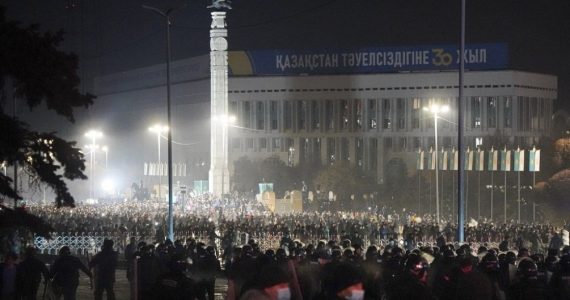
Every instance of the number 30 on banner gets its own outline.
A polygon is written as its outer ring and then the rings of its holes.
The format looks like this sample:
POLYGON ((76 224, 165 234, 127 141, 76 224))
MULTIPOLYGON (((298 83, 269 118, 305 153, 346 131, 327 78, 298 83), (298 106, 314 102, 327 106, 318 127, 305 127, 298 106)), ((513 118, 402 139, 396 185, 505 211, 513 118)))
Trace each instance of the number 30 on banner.
POLYGON ((434 66, 447 66, 451 64, 452 62, 452 56, 450 53, 444 52, 444 49, 440 48, 436 48, 431 50, 434 55, 432 62, 434 66))

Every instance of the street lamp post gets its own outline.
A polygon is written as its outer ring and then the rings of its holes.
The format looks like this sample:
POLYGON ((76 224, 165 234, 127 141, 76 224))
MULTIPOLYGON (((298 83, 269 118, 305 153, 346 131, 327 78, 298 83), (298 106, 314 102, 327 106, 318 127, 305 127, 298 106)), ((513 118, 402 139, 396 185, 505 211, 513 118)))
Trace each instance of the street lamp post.
MULTIPOLYGON (((149 131, 157 134, 157 146, 158 152, 157 150, 158 155, 157 166, 161 167, 161 140, 162 134, 168 132, 170 127, 159 124, 156 124, 148 128, 149 131)), ((161 196, 162 176, 162 170, 160 167, 158 174, 159 180, 158 193, 158 197, 159 201, 161 200, 161 196)))
POLYGON ((435 181, 436 191, 435 189, 436 197, 436 221, 438 225, 440 222, 440 212, 439 189, 439 165, 438 158, 439 160, 438 145, 438 113, 446 113, 449 109, 448 105, 441 106, 437 104, 433 104, 428 107, 424 107, 424 110, 429 112, 433 114, 434 122, 435 153, 435 181))
MULTIPOLYGON (((157 8, 145 5, 141 7, 152 11, 165 18, 166 25, 166 79, 167 101, 167 124, 170 129, 171 127, 171 106, 170 75, 171 48, 170 44, 170 15, 173 11, 173 9, 161 10, 157 8)), ((167 135, 168 143, 168 162, 167 160, 168 168, 168 238, 172 241, 174 240, 173 225, 173 189, 172 166, 172 130, 169 130, 167 135)))
POLYGON ((108 145, 107 147, 106 145, 102 147, 103 152, 104 150, 105 156, 105 169, 109 168, 108 167, 108 150, 109 152, 108 145))
POLYGON ((91 139, 91 144, 89 145, 90 151, 90 177, 89 175, 90 183, 90 199, 93 200, 94 198, 94 165, 95 157, 96 143, 96 139, 102 137, 102 133, 100 131, 94 130, 90 130, 84 135, 88 138, 91 139))

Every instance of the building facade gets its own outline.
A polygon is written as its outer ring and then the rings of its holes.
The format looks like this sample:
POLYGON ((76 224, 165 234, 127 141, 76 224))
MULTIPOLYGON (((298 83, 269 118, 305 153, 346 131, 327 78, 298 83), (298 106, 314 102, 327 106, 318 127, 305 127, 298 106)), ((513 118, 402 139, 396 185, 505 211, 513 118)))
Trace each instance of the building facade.
MULTIPOLYGON (((438 128, 438 145, 447 149, 457 146, 457 73, 447 72, 425 73, 312 76, 231 78, 229 92, 230 110, 237 118, 239 127, 230 131, 230 153, 234 160, 242 156, 258 159, 276 155, 285 161, 295 164, 313 161, 329 164, 339 161, 348 161, 352 165, 376 174, 380 183, 383 179, 384 165, 393 157, 404 158, 410 170, 415 167, 415 152, 419 149, 429 150, 434 147, 434 119, 422 109, 434 103, 450 106, 449 113, 441 115, 438 128)), ((478 146, 501 148, 506 147, 533 147, 541 137, 550 135, 553 102, 556 98, 557 80, 554 76, 515 71, 475 71, 466 73, 465 84, 465 134, 467 145, 473 149, 478 146)))
MULTIPOLYGON (((376 175, 379 184, 384 180, 385 165, 394 157, 403 158, 411 172, 415 169, 415 152, 419 149, 428 150, 435 146, 433 117, 422 109, 434 103, 450 106, 450 110, 438 122, 438 145, 447 149, 457 147, 457 117, 458 73, 451 70, 428 70, 379 73, 368 70, 359 74, 357 67, 351 74, 327 74, 295 72, 284 74, 265 74, 258 72, 240 73, 230 52, 230 74, 228 94, 229 113, 235 116, 237 123, 228 129, 229 143, 230 174, 234 161, 244 156, 254 160, 275 156, 290 164, 313 162, 328 164, 343 161, 376 175)), ((553 104, 557 97, 557 80, 555 76, 506 69, 482 70, 473 69, 465 74, 465 139, 469 147, 530 148, 542 137, 551 135, 553 104)), ((197 139, 196 144, 209 145, 209 125, 210 121, 208 55, 173 63, 173 127, 174 139, 186 135, 197 139)), ((141 114, 164 109, 164 102, 157 100, 162 97, 164 86, 160 65, 99 78, 96 83, 99 99, 93 109, 104 112, 119 104, 129 109, 128 116, 119 118, 123 123, 127 119, 139 120, 141 114)), ((179 160, 193 161, 198 156, 209 157, 209 147, 175 150, 174 156, 179 160)), ((288 61, 281 61, 279 67, 284 67, 288 61)))

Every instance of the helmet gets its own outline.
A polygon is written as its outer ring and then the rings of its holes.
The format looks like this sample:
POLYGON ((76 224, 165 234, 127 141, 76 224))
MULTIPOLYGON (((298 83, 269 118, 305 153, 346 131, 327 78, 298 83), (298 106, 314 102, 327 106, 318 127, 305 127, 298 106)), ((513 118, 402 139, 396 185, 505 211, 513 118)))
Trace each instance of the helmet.
POLYGON ((560 258, 559 265, 560 271, 566 274, 569 273, 570 273, 570 255, 564 255, 560 258))
POLYGON ((407 271, 412 275, 418 279, 420 279, 426 274, 428 269, 429 269, 429 264, 425 258, 419 255, 415 254, 410 254, 406 260, 404 266, 406 271, 407 271))
POLYGON ((242 256, 252 257, 253 255, 253 248, 248 244, 247 244, 242 247, 242 256))
POLYGON ((479 265, 483 271, 488 272, 495 272, 499 270, 499 261, 496 255, 492 253, 487 253, 482 259, 479 265))
POLYGON ((536 277, 538 272, 538 268, 536 264, 530 259, 524 259, 519 262, 517 269, 518 274, 524 278, 527 278, 536 277))
POLYGON ((352 249, 353 248, 348 248, 344 249, 343 253, 343 257, 346 259, 352 259, 354 255, 354 253, 352 249))
POLYGON ((368 260, 376 260, 378 255, 378 250, 376 246, 372 245, 368 247, 365 256, 367 261, 368 260))
POLYGON ((551 272, 555 272, 558 268, 558 261, 559 261, 557 256, 548 256, 545 260, 544 264, 547 270, 551 272))
POLYGON ((276 252, 276 259, 280 261, 285 260, 287 259, 288 255, 286 249, 282 248, 278 248, 276 252))
POLYGON ((336 248, 332 249, 332 251, 331 256, 332 260, 336 261, 340 259, 342 257, 342 253, 341 249, 337 248, 336 248))
POLYGON ((63 256, 67 256, 71 255, 71 252, 69 246, 63 246, 59 251, 59 255, 63 256))
POLYGON ((514 264, 516 261, 516 254, 512 251, 510 251, 506 253, 505 262, 509 264, 514 264))
POLYGON ((445 249, 443 252, 443 257, 449 259, 455 259, 456 255, 454 251, 450 249, 445 249))
POLYGON ((214 247, 210 245, 211 246, 207 246, 206 249, 206 253, 211 256, 215 256, 216 255, 215 250, 215 248, 214 247))

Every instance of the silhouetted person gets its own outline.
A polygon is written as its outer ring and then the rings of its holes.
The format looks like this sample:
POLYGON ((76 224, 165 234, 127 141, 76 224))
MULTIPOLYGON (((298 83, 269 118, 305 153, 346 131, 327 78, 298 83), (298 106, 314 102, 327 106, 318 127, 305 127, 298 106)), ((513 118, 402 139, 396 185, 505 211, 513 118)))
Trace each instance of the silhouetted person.
POLYGON ((18 265, 17 280, 18 294, 22 299, 29 300, 36 299, 38 290, 43 276, 45 283, 49 278, 49 272, 46 266, 43 262, 36 258, 36 249, 32 247, 28 247, 25 251, 25 259, 18 265))
POLYGON ((79 270, 83 271, 87 276, 92 277, 91 273, 87 267, 76 257, 72 256, 69 246, 63 246, 59 252, 59 256, 54 263, 50 270, 50 277, 53 278, 53 283, 56 288, 61 290, 64 300, 75 300, 77 288, 79 284, 79 270))
POLYGON ((3 263, 0 263, 0 299, 5 299, 7 300, 16 299, 16 295, 17 289, 16 290, 17 267, 18 267, 16 263, 18 258, 17 254, 13 252, 8 252, 3 263))
POLYGON ((426 259, 416 254, 410 254, 406 260, 403 270, 394 277, 388 284, 386 290, 387 299, 392 300, 401 300, 410 299, 408 300, 435 299, 427 285, 427 276, 429 265, 426 259))
POLYGON ((94 270, 94 294, 95 300, 101 300, 104 290, 108 300, 114 300, 115 296, 113 288, 115 280, 115 273, 117 265, 118 253, 113 250, 114 241, 106 239, 103 244, 102 251, 96 254, 89 263, 89 268, 94 270))
POLYGON ((200 279, 197 283, 197 293, 198 299, 205 299, 214 300, 214 292, 216 276, 221 272, 221 268, 220 263, 216 256, 215 250, 213 246, 209 246, 204 250, 203 248, 199 248, 198 255, 196 262, 195 271, 197 272, 200 279), (206 294, 208 295, 206 299, 206 294))
POLYGON ((519 262, 517 269, 517 274, 519 281, 512 285, 509 290, 508 300, 521 300, 548 299, 548 294, 544 283, 537 278, 538 267, 531 259, 525 258, 519 262))

